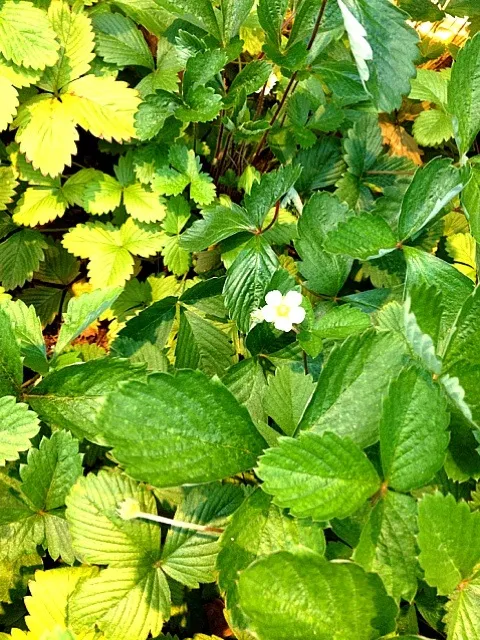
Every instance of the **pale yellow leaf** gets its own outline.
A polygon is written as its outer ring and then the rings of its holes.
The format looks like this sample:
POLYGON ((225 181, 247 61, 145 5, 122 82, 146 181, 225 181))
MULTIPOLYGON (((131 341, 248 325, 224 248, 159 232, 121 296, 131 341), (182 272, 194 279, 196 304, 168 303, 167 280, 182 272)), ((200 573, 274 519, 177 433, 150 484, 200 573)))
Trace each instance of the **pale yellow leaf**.
POLYGON ((147 225, 143 225, 134 221, 130 217, 120 229, 123 246, 129 250, 133 254, 143 257, 149 257, 159 252, 165 244, 166 239, 166 235, 161 231, 149 229, 147 225))
POLYGON ((9 80, 0 75, 0 131, 3 131, 13 121, 19 102, 18 97, 18 93, 16 89, 9 80))
POLYGON ((446 248, 448 253, 454 262, 454 266, 461 272, 475 282, 477 273, 476 266, 476 241, 470 233, 457 233, 447 237, 446 244, 446 248))
POLYGON ((45 175, 50 175, 54 177, 61 173, 66 165, 71 165, 72 156, 76 153, 76 142, 79 137, 75 124, 66 106, 56 98, 46 94, 42 94, 23 104, 20 109, 14 124, 19 127, 16 138, 20 145, 20 150, 32 164, 34 168, 38 169, 45 175))

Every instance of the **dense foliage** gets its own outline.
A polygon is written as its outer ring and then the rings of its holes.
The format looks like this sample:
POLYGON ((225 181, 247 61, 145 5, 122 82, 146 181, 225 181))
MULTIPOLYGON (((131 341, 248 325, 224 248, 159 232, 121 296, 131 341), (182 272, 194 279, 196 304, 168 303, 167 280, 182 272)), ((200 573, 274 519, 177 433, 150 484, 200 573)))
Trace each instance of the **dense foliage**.
POLYGON ((171 0, 0 0, 0 639, 5 640, 128 640, 235 637, 239 640, 376 640, 380 638, 480 640, 480 318, 477 245, 480 235, 480 49, 479 0, 171 0))

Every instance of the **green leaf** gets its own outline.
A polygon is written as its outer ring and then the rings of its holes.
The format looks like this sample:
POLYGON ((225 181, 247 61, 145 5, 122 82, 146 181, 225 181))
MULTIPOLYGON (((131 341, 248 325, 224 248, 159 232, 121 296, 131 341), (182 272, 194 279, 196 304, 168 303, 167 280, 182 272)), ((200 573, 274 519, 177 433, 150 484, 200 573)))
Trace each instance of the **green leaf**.
POLYGON ((55 65, 47 69, 40 80, 39 86, 43 89, 55 93, 70 82, 90 71, 90 63, 94 57, 94 36, 90 19, 81 11, 71 10, 67 2, 61 1, 51 2, 48 12, 49 21, 60 43, 59 59, 55 65))
POLYGON ((154 93, 159 89, 172 92, 176 92, 179 81, 179 71, 183 70, 185 65, 181 58, 178 49, 165 38, 160 38, 157 45, 156 64, 156 69, 142 79, 136 87, 142 97, 154 93))
POLYGON ((351 563, 330 563, 314 553, 291 553, 283 551, 256 561, 239 576, 240 606, 250 619, 253 628, 261 640, 304 640, 308 638, 331 638, 334 629, 338 640, 372 640, 390 632, 395 628, 396 604, 386 593, 380 578, 374 574, 368 574, 360 567, 351 563), (303 596, 298 599, 299 591, 303 596))
POLYGON ((477 71, 480 60, 480 37, 477 33, 460 51, 452 69, 451 80, 448 89, 448 108, 454 119, 453 126, 459 150, 462 157, 470 149, 480 129, 480 110, 479 106, 480 92, 480 83, 477 71))
POLYGON ((289 366, 283 366, 277 368, 274 376, 270 377, 266 394, 264 399, 265 409, 268 415, 273 419, 286 435, 293 436, 297 426, 310 399, 313 393, 315 386, 310 375, 305 375, 301 373, 293 371, 289 366))
POLYGON ((37 286, 23 290, 21 296, 22 301, 28 306, 33 306, 44 327, 52 323, 59 313, 63 298, 63 290, 59 288, 46 286, 37 286))
POLYGON ((325 549, 325 539, 321 524, 305 519, 293 518, 272 503, 272 499, 258 487, 252 493, 235 512, 230 523, 225 530, 220 540, 220 550, 217 560, 217 568, 219 572, 219 585, 221 590, 226 593, 227 610, 237 632, 239 628, 243 630, 248 627, 248 623, 238 605, 238 573, 244 570, 256 560, 282 550, 293 551, 303 548, 308 548, 322 556, 325 549))
POLYGON ((203 219, 195 221, 191 227, 181 235, 180 246, 188 251, 200 251, 205 249, 211 245, 216 244, 235 234, 245 231, 254 232, 255 226, 248 213, 241 207, 233 203, 230 207, 219 204, 209 206, 202 210, 203 219))
POLYGON ((411 601, 417 592, 417 577, 418 573, 416 540, 417 526, 417 506, 415 501, 412 497, 389 491, 373 508, 366 524, 362 531, 359 543, 354 552, 353 559, 367 571, 377 573, 381 577, 387 591, 397 601, 401 599, 411 601))
MULTIPOLYGON (((172 526, 167 534, 162 552, 162 568, 167 575, 177 581, 191 588, 198 588, 201 583, 215 582, 215 566, 219 547, 218 536, 172 526)), ((186 491, 186 495, 176 510, 174 520, 217 528, 222 528, 228 523, 228 517, 237 510, 244 498, 244 493, 241 487, 233 485, 210 484, 202 487, 197 487, 186 491)))
POLYGON ((320 339, 331 340, 342 340, 352 335, 362 333, 372 326, 369 315, 359 309, 348 304, 344 304, 340 306, 334 306, 318 319, 314 323, 314 332, 320 339))
POLYGON ((17 396, 20 390, 20 386, 23 381, 23 370, 20 346, 16 338, 13 325, 9 315, 4 308, 0 307, 0 397, 10 395, 17 396))
POLYGON ((441 109, 431 109, 426 111, 421 112, 416 119, 413 126, 413 131, 414 137, 417 143, 422 146, 438 146, 450 140, 454 135, 451 116, 441 109))
POLYGON ((118 338, 131 338, 141 342, 147 341, 158 346, 161 350, 165 345, 169 337, 175 315, 176 305, 177 298, 169 296, 154 303, 129 320, 123 329, 118 333, 118 338))
POLYGON ((256 236, 237 256, 227 271, 227 277, 224 288, 225 304, 232 318, 236 323, 240 331, 248 333, 252 323, 251 314, 263 304, 265 293, 270 281, 278 266, 278 259, 274 252, 261 236, 256 236))
POLYGON ((12 198, 15 194, 15 190, 18 185, 13 168, 14 167, 0 167, 0 178, 1 182, 0 193, 0 211, 4 211, 13 200, 12 198))
POLYGON ((403 199, 399 222, 399 235, 402 241, 415 235, 427 225, 464 188, 465 184, 462 172, 452 165, 452 161, 447 158, 436 158, 423 167, 418 169, 403 199))
POLYGON ((449 595, 458 587, 462 580, 470 578, 474 568, 480 559, 480 512, 471 513, 467 504, 463 502, 457 503, 452 495, 435 494, 425 495, 419 503, 419 529, 418 542, 421 552, 419 558, 420 563, 425 573, 425 579, 429 585, 436 587, 439 595, 449 595))
POLYGON ((294 185, 300 174, 300 166, 286 165, 275 171, 263 174, 259 182, 254 182, 250 193, 246 195, 243 202, 244 206, 247 211, 252 222, 257 228, 261 228, 268 213, 275 205, 290 189, 294 185))
POLYGON ((56 34, 50 26, 45 12, 37 8, 30 2, 16 2, 7 0, 0 6, 0 50, 6 60, 10 60, 17 65, 35 69, 42 69, 55 63, 58 57, 58 50, 59 46, 55 38, 56 34))
POLYGON ((470 225, 470 232, 478 243, 480 239, 480 217, 479 213, 480 209, 480 167, 477 161, 471 163, 471 178, 467 184, 461 195, 461 199, 462 205, 470 225))
POLYGON ((85 478, 81 478, 73 488, 67 500, 67 517, 75 551, 84 562, 95 563, 109 566, 98 576, 82 582, 69 603, 69 617, 71 625, 77 632, 90 631, 96 624, 107 636, 125 640, 136 638, 145 640, 150 632, 155 636, 160 633, 163 623, 170 616, 170 591, 162 568, 154 566, 160 558, 160 526, 144 520, 122 520, 116 511, 120 502, 129 498, 137 500, 143 512, 156 514, 155 500, 152 493, 123 475, 102 471, 97 475, 91 474, 85 478), (99 541, 92 546, 92 540, 99 541))
POLYGON ((385 399, 380 427, 380 442, 383 471, 388 485, 399 491, 406 492, 427 484, 444 464, 449 438, 448 431, 449 417, 445 399, 439 386, 433 383, 430 378, 414 368, 403 369, 399 377, 392 382, 385 399))
POLYGON ((42 234, 36 231, 28 229, 23 229, 13 234, 0 244, 0 281, 5 289, 9 290, 14 289, 19 286, 23 286, 25 282, 32 279, 34 272, 38 270, 40 263, 44 258, 44 250, 46 247, 46 243, 42 234))
POLYGON ((298 428, 320 433, 331 430, 340 436, 347 436, 363 448, 378 441, 378 432, 382 413, 382 404, 387 394, 392 379, 397 376, 405 363, 406 348, 400 337, 392 333, 376 335, 373 331, 358 337, 352 337, 339 346, 335 347, 323 368, 315 391, 298 428))
POLYGON ((281 42, 281 32, 285 14, 288 6, 288 0, 261 0, 258 5, 257 10, 258 19, 265 32, 268 39, 278 48, 281 42))
POLYGON ((112 393, 107 400, 101 415, 102 433, 107 443, 112 446, 114 456, 130 475, 159 487, 208 482, 224 478, 253 466, 265 443, 258 433, 247 412, 220 382, 210 381, 204 374, 187 370, 178 372, 175 376, 160 373, 151 375, 147 383, 133 382, 124 385, 121 391, 112 393), (144 443, 140 450, 138 446, 139 439, 144 443))
POLYGON ((303 211, 298 223, 298 238, 295 242, 295 247, 302 260, 299 264, 299 269, 302 275, 307 279, 306 286, 315 292, 328 295, 336 295, 346 281, 352 265, 352 260, 345 256, 332 255, 325 250, 324 243, 325 236, 340 222, 347 218, 348 208, 335 197, 326 193, 319 193, 312 196, 303 211))
POLYGON ((433 287, 442 293, 443 312, 440 335, 442 339, 454 322, 460 308, 474 288, 471 280, 456 269, 451 265, 437 257, 417 248, 405 246, 403 250, 407 265, 406 284, 407 288, 424 286, 433 287))
POLYGON ((222 381, 240 403, 246 407, 256 425, 260 422, 266 423, 267 418, 263 401, 266 390, 266 379, 262 367, 256 358, 249 358, 239 362, 229 369, 222 381))
POLYGON ((431 0, 400 0, 399 5, 402 9, 408 13, 413 20, 418 21, 433 21, 442 20, 444 13, 439 7, 431 2, 431 0))
POLYGON ((240 28, 247 18, 251 10, 255 0, 241 0, 238 2, 235 0, 222 0, 221 4, 223 21, 223 38, 225 43, 227 43, 239 33, 240 28))
POLYGON ((360 75, 378 111, 390 112, 400 107, 403 95, 408 95, 410 90, 410 80, 416 73, 414 62, 418 56, 418 37, 413 29, 406 24, 405 14, 387 0, 343 0, 344 5, 350 13, 364 28, 367 45, 360 42, 358 26, 351 30, 347 29, 351 46, 353 52, 360 50, 356 60, 360 75), (369 45, 371 50, 370 56, 364 47, 369 45))
POLYGON ((97 290, 90 293, 85 293, 78 297, 71 298, 68 305, 58 337, 54 352, 57 356, 94 321, 108 309, 110 308, 121 292, 121 288, 117 287, 111 287, 100 290, 97 290))
POLYGON ((64 285, 68 285, 79 275, 79 262, 58 242, 49 242, 44 254, 44 260, 40 265, 38 270, 35 274, 35 278, 45 283, 64 285))
POLYGON ((388 224, 382 217, 366 212, 356 216, 352 216, 342 222, 327 234, 323 241, 325 249, 331 253, 340 254, 363 260, 378 258, 394 250, 397 243, 395 236, 388 224))
POLYGON ((118 13, 104 13, 93 16, 93 25, 96 35, 96 51, 106 62, 114 64, 122 68, 131 65, 154 69, 153 57, 141 32, 137 27, 133 20, 118 13))
POLYGON ((104 358, 96 360, 92 360, 83 364, 64 367, 49 374, 37 385, 31 389, 26 397, 32 408, 48 423, 72 431, 77 437, 95 439, 100 430, 99 415, 108 395, 116 390, 121 383, 132 380, 141 380, 146 376, 143 367, 131 364, 126 360, 104 358))
POLYGON ((235 355, 235 351, 228 335, 220 326, 192 311, 186 309, 181 311, 175 354, 177 368, 199 369, 209 376, 217 375, 221 377, 232 364, 235 355))
MULTIPOLYGON (((245 65, 241 71, 237 74, 230 85, 226 101, 226 105, 234 104, 236 99, 241 95, 243 90, 247 96, 260 89, 268 80, 272 71, 271 65, 266 60, 253 60, 245 65)), ((235 3, 231 0, 226 0, 233 7, 235 3)), ((249 4, 251 0, 246 0, 249 4)))
POLYGON ((423 101, 427 101, 445 107, 448 99, 448 86, 452 69, 448 68, 437 71, 421 68, 417 70, 417 76, 411 82, 411 91, 409 98, 423 101))
POLYGON ((135 116, 135 123, 136 137, 143 141, 149 140, 155 137, 161 130, 164 125, 166 120, 175 113, 180 103, 179 98, 175 95, 164 90, 160 89, 153 93, 147 96, 139 106, 138 110, 135 116))
POLYGON ((29 410, 26 404, 22 403, 17 403, 14 397, 8 396, 4 396, 0 398, 0 466, 4 466, 6 461, 10 461, 18 459, 18 452, 28 450, 31 446, 30 438, 33 438, 39 432, 39 422, 35 413, 29 410))
POLYGON ((158 0, 157 4, 174 14, 179 15, 185 20, 199 26, 220 41, 222 40, 219 21, 210 0, 158 0))
POLYGON ((3 307, 10 319, 11 323, 16 339, 20 341, 21 353, 24 359, 23 364, 27 367, 44 375, 48 370, 48 364, 46 354, 46 347, 42 332, 42 326, 33 306, 27 307, 22 300, 8 301, 3 307))
POLYGON ((349 439, 342 439, 333 433, 328 432, 322 435, 314 433, 301 433, 298 438, 280 437, 278 446, 268 449, 260 460, 257 473, 264 483, 261 488, 274 497, 274 503, 284 508, 288 507, 295 517, 310 517, 318 521, 347 517, 359 509, 363 502, 377 491, 381 483, 374 468, 363 452, 349 439))
POLYGON ((456 591, 446 606, 447 612, 445 619, 447 626, 448 640, 479 640, 480 619, 479 615, 480 605, 480 574, 476 573, 472 579, 468 580, 464 586, 456 591))

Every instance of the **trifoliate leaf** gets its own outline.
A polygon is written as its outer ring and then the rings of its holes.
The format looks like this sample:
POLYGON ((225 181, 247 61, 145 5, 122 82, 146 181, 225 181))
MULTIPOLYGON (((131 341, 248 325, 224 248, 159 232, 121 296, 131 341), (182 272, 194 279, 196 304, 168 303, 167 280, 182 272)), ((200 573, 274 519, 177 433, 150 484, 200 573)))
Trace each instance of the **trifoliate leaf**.
POLYGON ((85 293, 78 297, 73 297, 69 302, 58 337, 54 352, 56 356, 71 342, 77 337, 94 321, 111 306, 121 293, 121 287, 111 287, 94 291, 90 293, 85 293))
POLYGON ((400 337, 395 334, 377 335, 372 332, 350 338, 333 350, 322 370, 317 387, 299 425, 300 430, 307 429, 317 433, 332 431, 341 436, 347 436, 362 447, 368 446, 378 440, 378 430, 381 418, 383 401, 387 394, 391 382, 400 372, 405 363, 406 348, 400 337))
POLYGON ((399 491, 406 492, 428 483, 443 465, 449 440, 448 431, 449 417, 445 399, 438 385, 432 383, 430 378, 414 368, 403 370, 398 378, 392 382, 383 406, 383 414, 380 426, 380 441, 382 464, 385 478, 388 485, 399 491))
POLYGON ((396 605, 386 592, 382 582, 378 575, 366 573, 361 567, 352 563, 329 562, 314 553, 293 553, 282 551, 257 561, 241 573, 239 582, 240 606, 250 620, 253 628, 261 640, 304 640, 311 637, 331 638, 333 628, 339 640, 370 640, 390 632, 395 628, 396 605), (301 600, 297 598, 299 591, 303 594, 301 600))
POLYGON ((331 253, 340 254, 363 260, 378 258, 394 250, 397 243, 395 236, 388 224, 384 219, 371 213, 365 213, 350 217, 345 221, 339 223, 337 227, 329 232, 323 241, 324 248, 331 253))
MULTIPOLYGON (((219 547, 218 534, 214 535, 176 527, 171 527, 168 532, 162 552, 162 568, 169 577, 191 588, 198 588, 201 583, 209 583, 215 580, 215 566, 219 547)), ((187 490, 184 498, 176 510, 174 519, 183 522, 223 529, 228 522, 228 518, 236 511, 243 501, 245 496, 241 487, 233 485, 210 484, 202 487, 198 487, 187 490)))
POLYGON ((313 393, 315 386, 312 380, 311 376, 294 371, 288 366, 283 366, 276 369, 275 376, 270 376, 267 390, 264 401, 267 414, 273 419, 286 435, 293 436, 299 421, 310 398, 313 393))
POLYGON ((143 379, 145 374, 143 367, 132 366, 129 361, 117 359, 102 358, 97 360, 93 360, 81 365, 75 365, 64 367, 48 375, 37 385, 30 390, 27 397, 31 407, 37 411, 41 418, 50 424, 70 430, 79 438, 95 439, 99 431, 98 419, 99 413, 109 393, 117 389, 120 383, 131 380, 143 379))
POLYGON ((97 137, 102 138, 110 142, 114 140, 118 142, 126 141, 135 136, 134 119, 140 100, 137 92, 122 81, 118 81, 108 76, 101 77, 92 75, 87 75, 72 82, 64 87, 62 95, 62 102, 70 117, 84 129, 97 137))
POLYGON ((8 396, 0 397, 0 466, 4 466, 6 461, 10 461, 18 459, 20 451, 24 451, 31 447, 30 437, 32 438, 38 433, 39 427, 39 422, 35 413, 29 410, 26 404, 16 402, 14 397, 8 396))
POLYGON ((3 500, 4 508, 0 517, 0 529, 2 538, 6 541, 2 552, 7 558, 14 559, 23 553, 32 552, 39 543, 49 551, 50 556, 55 560, 60 558, 71 565, 76 560, 71 545, 70 535, 62 510, 65 497, 82 471, 81 458, 78 452, 78 441, 65 431, 57 431, 49 439, 43 438, 38 449, 30 449, 27 459, 27 464, 20 467, 20 476, 23 482, 14 493, 7 484, 3 485, 0 477, 0 493, 4 493, 3 500))
POLYGON ((90 71, 90 63, 93 59, 94 36, 90 19, 81 11, 72 10, 68 4, 62 0, 54 0, 50 5, 48 12, 49 21, 60 42, 59 58, 56 64, 46 70, 40 81, 39 86, 44 89, 53 93, 57 92, 70 82, 90 71))
POLYGON ((257 431, 247 412, 220 382, 211 381, 202 373, 183 370, 173 376, 162 373, 151 375, 147 384, 129 383, 123 387, 123 391, 109 395, 101 415, 102 434, 106 442, 113 447, 113 455, 131 476, 150 482, 157 487, 201 483, 223 478, 253 466, 264 445, 263 439, 257 431), (138 438, 145 444, 138 456, 138 438), (137 444, 133 448, 133 439, 137 444))
POLYGON ((59 46, 56 40, 56 34, 50 26, 45 12, 35 7, 31 2, 24 1, 16 2, 7 0, 0 6, 0 50, 4 57, 15 64, 29 68, 42 69, 55 63, 58 57, 58 50, 59 46))
POLYGON ((302 275, 307 279, 306 286, 315 292, 328 295, 336 295, 339 291, 347 278, 351 268, 352 260, 346 256, 329 254, 325 249, 324 242, 326 234, 333 229, 335 225, 347 218, 348 208, 339 202, 336 197, 326 193, 313 195, 304 209, 298 223, 298 238, 295 242, 295 247, 302 260, 299 264, 299 269, 302 275))
POLYGON ((439 595, 449 595, 458 587, 462 580, 470 578, 474 568, 480 559, 480 544, 479 540, 480 522, 480 512, 471 513, 467 504, 463 502, 456 503, 454 497, 450 494, 445 496, 437 493, 430 495, 425 495, 419 503, 419 531, 418 542, 421 552, 419 558, 420 563, 425 572, 425 580, 432 586, 436 587, 439 595))
POLYGON ((445 620, 447 626, 448 640, 478 640, 480 625, 479 609, 480 603, 480 574, 476 573, 472 578, 466 581, 464 585, 453 594, 450 601, 446 605, 447 613, 445 620))
POLYGON ((416 142, 422 146, 438 146, 451 139, 454 135, 451 116, 441 109, 431 109, 420 113, 413 126, 413 132, 416 142))
POLYGON ((14 211, 13 218, 14 224, 33 227, 40 225, 44 225, 64 215, 67 205, 67 201, 60 187, 28 187, 22 195, 14 211))
POLYGON ((20 145, 20 149, 35 168, 40 170, 42 174, 54 177, 61 173, 66 165, 71 166, 72 156, 76 154, 76 143, 79 137, 71 111, 65 102, 49 94, 41 94, 24 103, 19 110, 14 126, 19 127, 15 138, 20 145))
POLYGON ((23 370, 20 346, 15 335, 12 321, 8 313, 0 305, 0 397, 10 395, 17 396, 21 384, 23 380, 23 370))
POLYGON ((457 195, 461 192, 465 185, 465 181, 461 171, 454 167, 451 160, 447 158, 436 158, 424 167, 418 169, 403 199, 399 222, 399 233, 400 239, 404 240, 415 235, 432 220, 457 195))
POLYGON ((164 37, 159 39, 157 46, 156 65, 156 69, 141 80, 136 87, 142 98, 154 93, 158 90, 162 90, 170 92, 176 92, 179 79, 179 71, 183 70, 184 64, 180 58, 177 48, 164 37))
POLYGON ((146 257, 156 254, 164 245, 165 240, 161 232, 151 231, 136 224, 130 217, 120 228, 115 227, 109 223, 90 223, 77 225, 66 234, 62 241, 63 246, 74 255, 90 260, 88 269, 91 283, 94 288, 123 285, 133 273, 134 261, 133 255, 139 255, 146 257))
POLYGON ((418 571, 416 542, 415 538, 417 531, 417 506, 415 501, 412 497, 389 491, 373 508, 362 531, 359 543, 354 552, 353 559, 367 571, 374 572, 380 575, 388 593, 397 600, 403 599, 411 601, 417 590, 417 579, 418 571))
POLYGON ((11 323, 16 339, 20 342, 21 352, 24 366, 40 373, 45 374, 48 370, 48 364, 46 354, 46 347, 42 332, 42 326, 33 306, 28 307, 22 300, 6 302, 3 307, 10 319, 11 323))
POLYGON ((75 550, 83 561, 110 566, 98 576, 84 582, 76 591, 69 605, 69 612, 72 627, 78 631, 89 631, 95 624, 109 636, 127 640, 135 638, 146 639, 150 630, 154 636, 160 632, 163 622, 170 614, 170 592, 164 573, 157 563, 160 558, 160 528, 157 524, 142 520, 122 520, 117 511, 119 503, 129 498, 136 500, 142 512, 157 514, 154 495, 122 474, 104 472, 78 480, 68 498, 67 516, 75 550), (92 546, 91 542, 102 531, 101 543, 92 546), (93 610, 91 606, 92 601, 97 603, 93 610))
POLYGON ((328 520, 335 517, 343 518, 355 512, 379 487, 380 482, 377 473, 362 451, 350 439, 342 439, 330 432, 320 435, 312 433, 301 433, 298 438, 280 437, 278 446, 268 449, 260 460, 257 473, 264 482, 262 488, 273 497, 274 503, 284 508, 289 508, 293 516, 300 517, 310 517, 317 521, 328 520))
POLYGON ((101 214, 110 212, 116 209, 120 205, 122 196, 122 187, 116 179, 109 175, 94 169, 82 169, 69 177, 63 186, 63 192, 65 196, 70 204, 76 204, 92 214, 101 214))
POLYGON ((350 40, 350 44, 356 60, 360 75, 378 110, 389 112, 400 107, 403 96, 410 92, 410 80, 415 74, 415 61, 418 55, 417 45, 418 37, 412 28, 406 24, 405 15, 387 0, 343 0, 343 4, 352 18, 348 28, 344 12, 344 20, 350 40))
POLYGON ((272 277, 278 267, 278 261, 277 257, 269 245, 265 242, 261 236, 256 236, 237 256, 227 271, 227 277, 224 288, 225 304, 232 318, 236 323, 240 331, 248 333, 253 322, 251 316, 254 311, 263 305, 265 293, 272 277))
POLYGON ((454 119, 453 126, 458 148, 463 157, 472 145, 479 130, 480 124, 479 98, 480 94, 480 84, 477 72, 480 56, 480 36, 475 35, 460 51, 452 70, 451 80, 448 89, 448 108, 454 119))
POLYGON ((153 69, 154 65, 153 57, 141 32, 137 27, 133 20, 118 13, 99 13, 93 17, 93 24, 96 34, 96 51, 105 61, 121 67, 134 65, 153 69))

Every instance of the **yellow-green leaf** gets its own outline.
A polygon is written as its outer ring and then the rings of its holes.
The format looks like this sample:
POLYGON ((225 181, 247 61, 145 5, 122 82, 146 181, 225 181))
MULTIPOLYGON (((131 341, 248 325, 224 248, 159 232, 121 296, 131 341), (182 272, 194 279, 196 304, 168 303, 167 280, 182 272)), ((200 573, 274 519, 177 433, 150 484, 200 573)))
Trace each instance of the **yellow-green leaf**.
POLYGON ((22 195, 14 211, 13 220, 16 224, 33 227, 45 224, 63 216, 66 210, 67 202, 60 188, 56 187, 51 188, 45 187, 29 187, 22 195))
POLYGON ((165 200, 149 187, 140 183, 135 183, 124 188, 124 204, 127 211, 133 218, 143 222, 156 222, 162 220, 166 214, 165 200))
POLYGON ((129 87, 126 82, 116 80, 108 76, 98 77, 94 75, 87 75, 68 84, 63 90, 62 101, 72 118, 85 129, 97 137, 112 141, 122 142, 135 136, 134 117, 140 102, 140 98, 137 91, 129 87))
POLYGON ((47 69, 41 79, 40 87, 48 91, 56 92, 70 82, 87 73, 90 69, 90 63, 95 56, 93 52, 94 46, 94 36, 90 19, 82 12, 72 10, 67 3, 62 0, 53 0, 49 8, 48 15, 51 25, 57 35, 61 45, 59 59, 53 67, 47 69))
POLYGON ((35 69, 42 69, 55 63, 58 57, 58 44, 55 33, 50 26, 45 12, 37 8, 30 2, 24 1, 16 2, 8 0, 0 5, 0 50, 4 57, 16 64, 35 69))
POLYGON ((2 96, 0 104, 0 131, 3 131, 13 120, 19 103, 17 91, 10 81, 5 78, 0 76, 0 95, 2 96))

